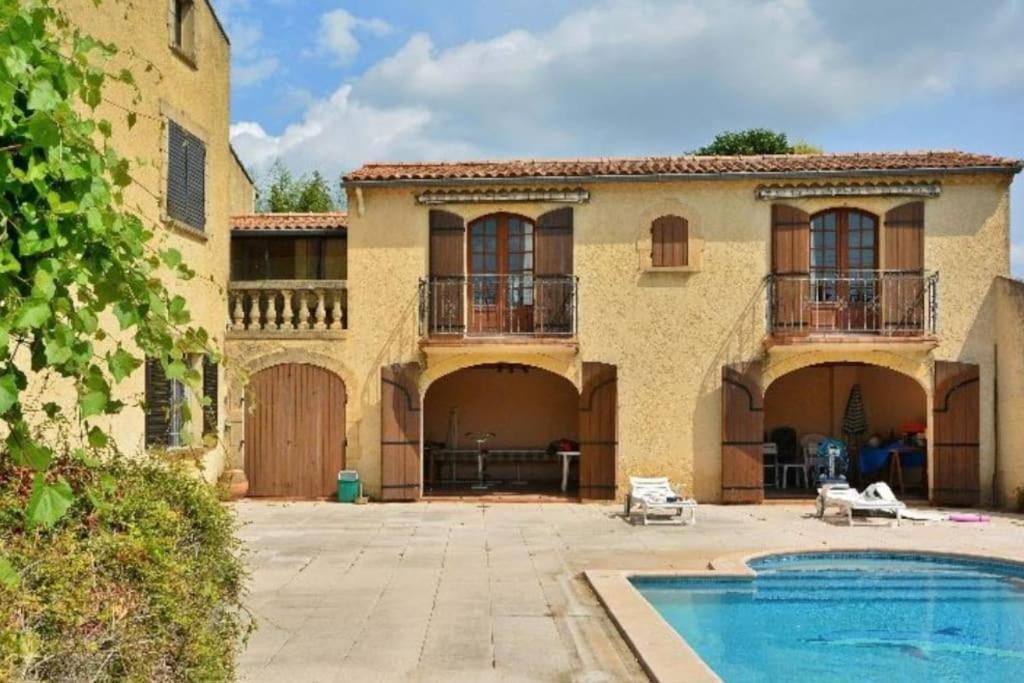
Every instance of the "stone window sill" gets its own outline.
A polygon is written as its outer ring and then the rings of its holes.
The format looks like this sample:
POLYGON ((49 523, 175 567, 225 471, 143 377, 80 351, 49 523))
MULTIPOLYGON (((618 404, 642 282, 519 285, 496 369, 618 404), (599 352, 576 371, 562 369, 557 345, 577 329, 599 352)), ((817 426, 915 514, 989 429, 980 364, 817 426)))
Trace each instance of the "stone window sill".
POLYGON ((181 236, 203 243, 208 242, 209 236, 205 231, 178 220, 165 215, 163 219, 164 224, 173 232, 181 236))

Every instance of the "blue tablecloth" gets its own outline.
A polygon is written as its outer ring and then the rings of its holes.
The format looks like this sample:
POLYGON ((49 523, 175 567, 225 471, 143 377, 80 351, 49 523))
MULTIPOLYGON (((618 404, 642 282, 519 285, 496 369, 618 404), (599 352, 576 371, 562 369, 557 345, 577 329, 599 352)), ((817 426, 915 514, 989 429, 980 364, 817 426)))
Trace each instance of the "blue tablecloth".
MULTIPOLYGON (((872 474, 888 466, 890 451, 894 448, 899 448, 903 446, 902 442, 896 442, 892 444, 880 447, 860 447, 858 455, 858 469, 861 474, 872 474)), ((904 450, 900 457, 903 467, 908 468, 925 466, 926 451, 917 447, 913 450, 904 450)))

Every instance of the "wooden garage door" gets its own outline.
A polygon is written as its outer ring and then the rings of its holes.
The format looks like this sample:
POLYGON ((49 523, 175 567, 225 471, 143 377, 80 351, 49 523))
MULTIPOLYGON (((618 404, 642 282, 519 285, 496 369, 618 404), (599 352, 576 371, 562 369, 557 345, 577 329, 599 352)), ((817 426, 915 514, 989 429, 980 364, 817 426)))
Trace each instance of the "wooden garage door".
POLYGON ((258 372, 251 378, 246 395, 245 442, 245 470, 250 483, 249 496, 319 498, 335 495, 337 472, 345 467, 346 390, 343 381, 331 372, 315 366, 302 364, 283 364, 258 372))
POLYGON ((760 384, 760 363, 754 363, 747 365, 727 365, 723 367, 722 386, 722 499, 724 503, 762 503, 764 498, 763 457, 763 427, 764 419, 763 394, 760 384))
POLYGON ((933 475, 932 503, 938 505, 959 505, 970 506, 979 504, 980 496, 979 448, 980 408, 979 365, 936 360, 934 369, 935 391, 933 413, 933 441, 931 448, 933 475))

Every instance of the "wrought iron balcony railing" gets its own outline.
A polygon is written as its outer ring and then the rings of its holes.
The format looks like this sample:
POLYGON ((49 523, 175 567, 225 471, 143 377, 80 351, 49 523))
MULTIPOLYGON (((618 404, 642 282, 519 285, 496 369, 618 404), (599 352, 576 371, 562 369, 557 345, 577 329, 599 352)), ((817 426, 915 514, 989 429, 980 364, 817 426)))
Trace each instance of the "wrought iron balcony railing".
POLYGON ((265 334, 286 334, 290 332, 314 332, 339 331, 347 328, 347 280, 274 280, 270 281, 234 281, 229 284, 229 313, 231 320, 230 329, 236 333, 265 334))
POLYGON ((577 302, 578 278, 571 275, 545 276, 526 273, 507 275, 481 275, 434 277, 421 280, 419 292, 420 335, 430 337, 555 337, 570 338, 576 336, 578 309, 577 302))
POLYGON ((852 270, 848 271, 820 271, 807 274, 772 274, 767 277, 768 304, 767 311, 769 334, 776 336, 792 336, 830 334, 848 335, 869 334, 910 337, 936 335, 938 309, 937 292, 938 273, 932 273, 874 270, 852 270))

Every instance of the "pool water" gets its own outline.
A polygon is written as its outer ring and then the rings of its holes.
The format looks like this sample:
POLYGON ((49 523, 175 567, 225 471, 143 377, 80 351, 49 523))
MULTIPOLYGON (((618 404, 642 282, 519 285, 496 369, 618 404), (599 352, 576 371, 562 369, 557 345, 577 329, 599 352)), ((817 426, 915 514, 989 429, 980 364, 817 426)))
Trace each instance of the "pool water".
POLYGON ((673 578, 633 578, 633 585, 721 678, 727 681, 883 681, 887 683, 955 681, 1024 681, 1024 567, 1008 563, 962 560, 950 557, 876 553, 826 553, 765 557, 749 564, 758 573, 755 579, 673 578))

